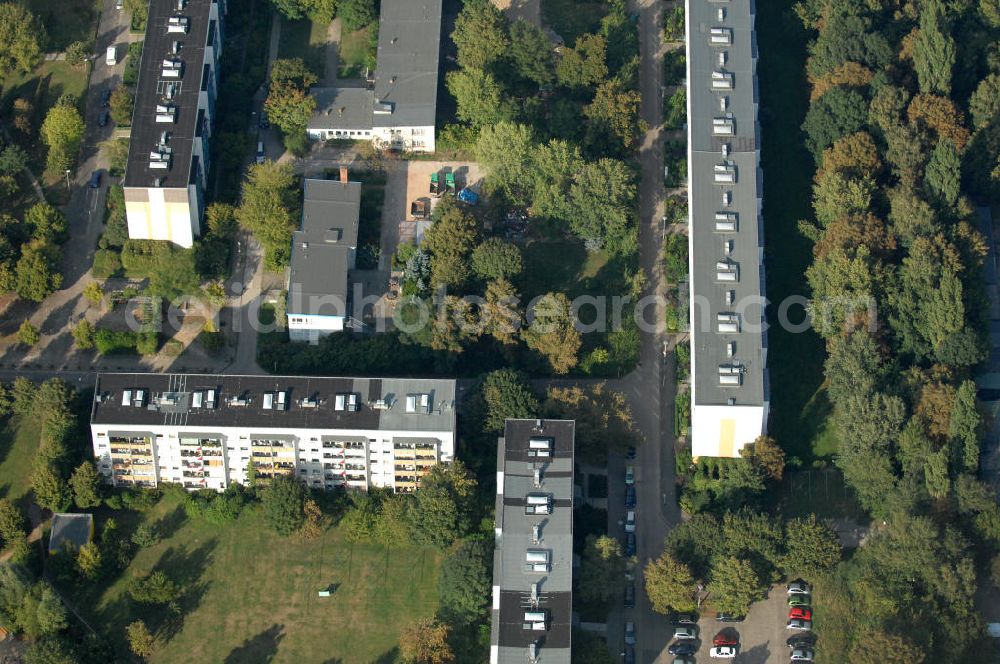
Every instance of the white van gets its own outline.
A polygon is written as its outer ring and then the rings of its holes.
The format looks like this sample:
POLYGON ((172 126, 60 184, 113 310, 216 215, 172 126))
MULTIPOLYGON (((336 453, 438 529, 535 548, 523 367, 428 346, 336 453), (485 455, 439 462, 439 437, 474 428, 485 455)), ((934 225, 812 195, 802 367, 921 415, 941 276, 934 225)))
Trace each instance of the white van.
POLYGON ((260 140, 257 144, 256 159, 256 164, 260 164, 264 163, 265 159, 264 143, 260 140))
POLYGON ((106 52, 106 64, 109 66, 113 66, 117 64, 117 52, 115 46, 109 46, 106 52))

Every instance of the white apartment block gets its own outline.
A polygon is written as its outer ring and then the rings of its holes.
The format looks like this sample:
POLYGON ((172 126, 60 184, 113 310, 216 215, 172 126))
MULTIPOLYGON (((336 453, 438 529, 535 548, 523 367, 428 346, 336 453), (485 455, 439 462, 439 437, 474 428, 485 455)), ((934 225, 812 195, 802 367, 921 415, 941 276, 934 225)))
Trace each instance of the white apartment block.
POLYGON ((189 489, 225 489, 231 482, 246 484, 248 466, 252 461, 262 482, 280 474, 292 474, 316 489, 387 487, 397 492, 412 492, 433 465, 454 459, 457 393, 454 380, 120 373, 99 374, 91 414, 91 432, 95 460, 106 481, 117 486, 155 487, 161 483, 174 483, 189 489))

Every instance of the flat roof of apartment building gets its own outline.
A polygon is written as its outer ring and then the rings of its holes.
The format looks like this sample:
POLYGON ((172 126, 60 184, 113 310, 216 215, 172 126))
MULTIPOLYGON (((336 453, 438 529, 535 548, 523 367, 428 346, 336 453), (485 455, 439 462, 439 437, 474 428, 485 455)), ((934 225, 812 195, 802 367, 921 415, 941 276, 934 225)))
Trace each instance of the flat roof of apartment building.
MULTIPOLYGON (((213 0, 151 0, 139 71, 130 136, 129 153, 123 185, 129 187, 185 188, 190 184, 194 140, 200 140, 198 100, 203 84, 206 44, 217 39, 218 26, 209 18, 213 0)), ((116 47, 122 52, 126 45, 120 44, 116 47)))
POLYGON ((491 664, 519 664, 537 659, 551 664, 568 664, 570 660, 572 617, 573 535, 573 477, 575 422, 563 420, 507 420, 498 447, 498 493, 496 499, 496 517, 497 547, 494 558, 491 664))
POLYGON ((382 0, 379 22, 379 35, 373 87, 315 87, 310 91, 317 101, 317 108, 308 124, 311 129, 371 129, 377 127, 422 127, 435 125, 442 15, 442 0, 382 0))
POLYGON ((447 379, 373 378, 152 373, 100 373, 97 378, 90 424, 134 428, 146 426, 178 426, 202 428, 210 433, 215 427, 321 429, 352 429, 398 431, 454 431, 456 424, 456 381, 447 379))
POLYGON ((755 75, 756 44, 753 27, 753 0, 729 0, 725 2, 688 1, 689 178, 692 311, 691 322, 695 404, 761 406, 766 399, 766 334, 761 326, 764 318, 763 224, 760 215, 761 183, 757 118, 758 91, 755 75))

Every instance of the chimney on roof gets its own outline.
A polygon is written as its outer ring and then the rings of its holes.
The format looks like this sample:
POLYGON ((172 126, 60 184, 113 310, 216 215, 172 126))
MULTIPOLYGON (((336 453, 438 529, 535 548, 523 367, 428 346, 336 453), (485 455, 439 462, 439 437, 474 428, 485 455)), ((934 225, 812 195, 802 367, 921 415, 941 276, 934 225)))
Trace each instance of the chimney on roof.
POLYGON ((339 172, 339 181, 343 183, 348 183, 348 168, 345 166, 341 166, 339 172))

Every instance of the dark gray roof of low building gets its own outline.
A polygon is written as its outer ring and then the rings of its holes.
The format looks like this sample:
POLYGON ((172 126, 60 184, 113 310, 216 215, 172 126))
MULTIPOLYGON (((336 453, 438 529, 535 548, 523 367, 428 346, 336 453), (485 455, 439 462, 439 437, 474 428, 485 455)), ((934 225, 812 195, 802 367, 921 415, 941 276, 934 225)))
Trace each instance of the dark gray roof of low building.
POLYGON ((306 178, 303 187, 303 205, 301 230, 320 238, 325 242, 356 248, 358 238, 361 192, 362 186, 360 182, 346 182, 306 178))
POLYGON ((372 129, 372 112, 374 95, 371 90, 361 87, 313 87, 309 93, 317 100, 316 108, 309 122, 309 128, 320 130, 326 129, 367 130, 372 129))
POLYGON ((424 431, 454 430, 456 389, 455 380, 375 378, 136 373, 101 373, 97 379, 90 423, 128 428, 147 426, 183 426, 209 432, 215 427, 354 429, 370 429, 424 431), (263 409, 264 394, 287 391, 288 406, 286 410, 263 409), (337 394, 358 394, 361 407, 356 412, 335 410, 337 394), (428 393, 428 411, 406 413, 407 395, 428 393), (145 405, 122 405, 123 394, 127 390, 135 394, 136 390, 145 390, 145 405), (213 408, 207 407, 203 398, 202 407, 194 407, 194 393, 200 393, 204 397, 207 390, 216 390, 216 402, 213 408), (235 405, 229 401, 234 398, 247 401, 246 405, 235 405), (302 400, 313 400, 317 405, 307 408, 302 400), (384 402, 386 409, 377 408, 379 400, 384 402))
MULTIPOLYGON (((127 163, 123 186, 128 187, 152 187, 157 178, 163 188, 186 188, 189 183, 194 142, 197 138, 198 100, 201 89, 210 12, 214 0, 187 0, 182 10, 176 11, 177 0, 151 0, 136 89, 127 163), (162 62, 167 57, 178 57, 184 64, 177 92, 169 103, 177 107, 175 123, 156 123, 156 107, 164 102, 164 91, 167 81, 161 78, 162 62), (150 153, 157 146, 163 131, 168 132, 168 145, 172 152, 171 165, 169 169, 150 169, 150 153), (167 33, 168 18, 179 15, 189 19, 188 33, 167 33), (181 47, 178 56, 170 56, 173 41, 180 41, 181 47)), ((124 57, 125 44, 117 44, 119 59, 124 57)))
POLYGON ((435 124, 442 11, 442 0, 383 0, 381 8, 375 82, 375 102, 392 104, 392 114, 373 113, 373 126, 431 126, 435 124))
POLYGON ((93 531, 93 518, 91 514, 78 514, 54 513, 52 520, 49 548, 50 551, 60 551, 68 541, 75 549, 79 549, 90 542, 93 531))

